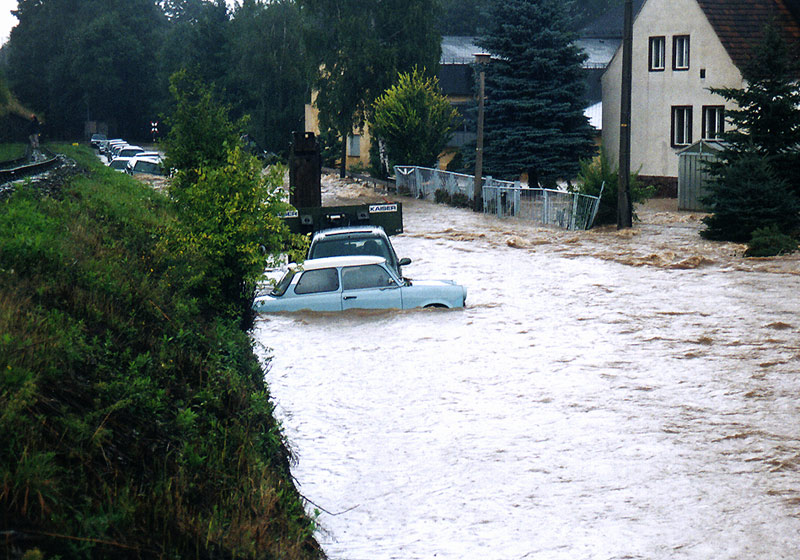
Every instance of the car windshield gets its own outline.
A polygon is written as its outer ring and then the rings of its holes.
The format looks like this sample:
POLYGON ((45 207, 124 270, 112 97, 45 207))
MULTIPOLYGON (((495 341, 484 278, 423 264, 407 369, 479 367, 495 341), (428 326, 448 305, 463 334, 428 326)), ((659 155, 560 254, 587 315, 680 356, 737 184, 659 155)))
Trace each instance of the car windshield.
POLYGON ((128 166, 128 162, 129 161, 125 160, 115 159, 117 160, 112 161, 110 165, 113 169, 124 169, 128 166))
POLYGON ((161 174, 161 166, 156 163, 145 161, 140 161, 136 163, 134 168, 134 172, 138 173, 153 174, 161 174))
POLYGON ((334 238, 324 239, 315 245, 313 253, 309 258, 321 258, 335 256, 368 255, 381 256, 391 263, 391 254, 385 240, 378 238, 334 238))
POLYGON ((294 267, 289 269, 275 286, 274 288, 270 293, 270 295, 275 296, 281 296, 285 293, 292 281, 295 275, 302 270, 300 267, 294 267))

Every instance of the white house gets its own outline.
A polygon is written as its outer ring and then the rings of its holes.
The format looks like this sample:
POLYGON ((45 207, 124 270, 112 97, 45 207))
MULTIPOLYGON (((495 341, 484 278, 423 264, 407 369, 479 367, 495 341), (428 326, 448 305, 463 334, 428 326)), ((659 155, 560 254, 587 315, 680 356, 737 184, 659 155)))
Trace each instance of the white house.
MULTIPOLYGON (((649 182, 661 186, 664 193, 675 193, 678 173, 678 152, 700 139, 717 139, 725 127, 724 111, 734 107, 721 97, 710 92, 709 88, 742 88, 744 84, 740 68, 747 61, 761 37, 764 25, 774 23, 788 40, 800 44, 798 0, 646 0, 634 19, 633 32, 631 119, 631 169, 649 182)), ((602 77, 603 103, 603 144, 611 161, 618 162, 622 51, 620 47, 602 77)))

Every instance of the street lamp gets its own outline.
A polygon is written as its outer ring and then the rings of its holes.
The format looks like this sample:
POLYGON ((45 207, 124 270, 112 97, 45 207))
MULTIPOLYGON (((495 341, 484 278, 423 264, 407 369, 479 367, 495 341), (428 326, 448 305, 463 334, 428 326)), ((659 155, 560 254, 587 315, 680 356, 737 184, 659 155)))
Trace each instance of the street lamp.
POLYGON ((475 211, 482 211, 481 205, 482 191, 482 171, 483 149, 484 106, 485 88, 485 66, 490 62, 491 56, 487 53, 475 53, 475 61, 480 67, 479 77, 478 110, 475 167, 473 198, 474 208, 475 211))

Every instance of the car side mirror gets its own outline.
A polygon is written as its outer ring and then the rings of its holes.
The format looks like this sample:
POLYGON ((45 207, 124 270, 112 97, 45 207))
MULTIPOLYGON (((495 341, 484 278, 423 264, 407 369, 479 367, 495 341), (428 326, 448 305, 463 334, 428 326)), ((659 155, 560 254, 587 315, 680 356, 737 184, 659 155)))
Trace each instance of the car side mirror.
POLYGON ((399 260, 399 266, 405 266, 411 264, 411 262, 412 262, 410 258, 403 258, 399 260))

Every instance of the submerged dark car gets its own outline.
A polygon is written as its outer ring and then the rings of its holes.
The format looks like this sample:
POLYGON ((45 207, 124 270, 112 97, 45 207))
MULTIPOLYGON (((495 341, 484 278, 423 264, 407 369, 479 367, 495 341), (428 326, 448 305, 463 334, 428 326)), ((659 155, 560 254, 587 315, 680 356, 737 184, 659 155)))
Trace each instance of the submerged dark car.
POLYGON ((307 259, 314 259, 338 256, 370 255, 383 257, 398 277, 402 278, 402 267, 411 263, 409 258, 398 259, 393 247, 383 228, 376 226, 353 226, 347 227, 327 229, 318 232, 313 236, 307 259))

